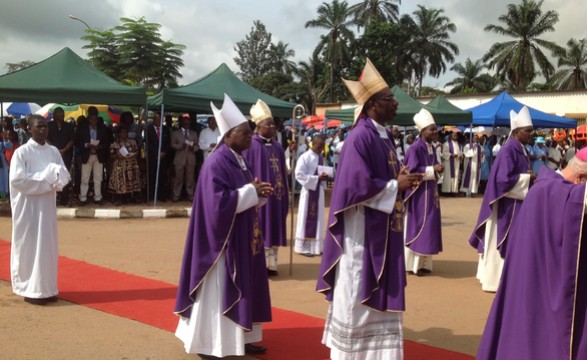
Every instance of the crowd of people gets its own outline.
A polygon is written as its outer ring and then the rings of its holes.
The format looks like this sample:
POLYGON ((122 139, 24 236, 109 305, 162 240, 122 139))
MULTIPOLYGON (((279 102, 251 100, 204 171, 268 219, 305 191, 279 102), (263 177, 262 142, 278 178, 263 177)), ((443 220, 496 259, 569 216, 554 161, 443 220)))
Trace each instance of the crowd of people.
MULTIPOLYGON (((161 132, 161 118, 157 113, 145 128, 148 193, 178 200, 184 192, 193 199, 174 311, 179 317, 176 335, 184 344, 185 351, 209 359, 266 352, 262 342, 262 323, 272 321, 268 277, 278 275, 278 248, 285 245, 290 188, 300 188, 294 251, 305 256, 322 256, 316 287, 329 303, 322 341, 330 350, 331 359, 403 359, 403 313, 406 307, 407 272, 419 276, 433 272, 433 256, 443 251, 440 195, 483 194, 483 202, 469 242, 479 256, 477 276, 484 291, 497 292, 478 353, 478 359, 582 359, 587 352, 587 281, 582 243, 586 205, 587 149, 559 138, 545 139, 534 127, 527 107, 511 112, 508 139, 469 134, 453 129, 439 129, 432 114, 424 108, 413 117, 416 131, 402 134, 398 128, 388 128, 397 113, 398 101, 369 59, 358 81, 344 80, 346 86, 361 108, 351 128, 332 131, 283 132, 262 99, 251 107, 249 122, 227 94, 220 110, 212 102, 208 128, 197 132, 191 119, 179 116, 177 130, 161 132), (325 189, 333 182, 329 215, 326 211, 325 189)), ((140 200, 144 177, 140 170, 142 134, 130 113, 112 135, 99 120, 95 109, 89 108, 88 118, 69 127, 57 108, 52 123, 33 115, 27 123, 32 138, 16 149, 10 168, 10 194, 13 213, 12 281, 14 292, 31 304, 42 305, 57 300, 56 193, 64 194, 70 179, 68 168, 80 177, 79 202, 88 202, 89 180, 93 174, 93 202, 102 202, 101 183, 106 178, 109 193, 140 200), (26 226, 32 210, 50 214, 39 225, 50 227, 52 231, 26 226)), ((9 136, 3 135, 3 147, 14 147, 9 136)))

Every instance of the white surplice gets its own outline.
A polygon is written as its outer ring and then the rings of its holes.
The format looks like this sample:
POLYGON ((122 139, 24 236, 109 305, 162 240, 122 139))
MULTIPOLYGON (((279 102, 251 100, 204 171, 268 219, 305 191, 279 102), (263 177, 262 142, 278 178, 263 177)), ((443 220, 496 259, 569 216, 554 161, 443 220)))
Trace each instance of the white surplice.
MULTIPOLYGON (((196 292, 195 301, 193 305, 190 318, 180 317, 175 334, 184 344, 184 348, 187 353, 211 355, 216 357, 235 356, 245 356, 244 344, 262 341, 262 324, 253 324, 252 330, 248 332, 227 317, 223 315, 222 303, 224 298, 225 264, 225 252, 223 251, 218 260, 212 267, 203 280, 202 284, 196 292)), ((238 196, 236 212, 238 214, 255 206, 260 206, 266 204, 266 199, 259 198, 254 186, 249 183, 238 189, 238 196)), ((242 168, 246 171, 246 164, 241 157, 236 157, 242 168)))
POLYGON ((198 139, 198 147, 202 150, 204 157, 204 162, 210 154, 214 149, 214 147, 211 147, 211 144, 218 144, 220 133, 219 129, 212 130, 209 128, 204 128, 200 133, 198 139))
MULTIPOLYGON (((363 270, 363 257, 365 238, 365 207, 369 207, 389 214, 393 211, 398 191, 398 184, 396 180, 390 180, 385 188, 374 198, 344 211, 344 246, 342 255, 336 269, 333 300, 330 304, 323 335, 322 343, 330 348, 330 357, 334 360, 403 360, 403 330, 402 326, 403 312, 380 312, 362 304, 359 298, 359 292, 363 270)), ((376 128, 382 138, 388 138, 385 129, 375 122, 376 128)))
MULTIPOLYGON (((479 262, 476 277, 481 282, 483 291, 490 292, 496 292, 498 288, 504 263, 504 259, 501 256, 497 248, 497 218, 499 202, 499 200, 492 208, 492 215, 485 225, 484 244, 484 253, 479 255, 479 262)), ((522 201, 525 197, 529 189, 530 181, 530 174, 520 174, 518 181, 510 191, 504 196, 522 201)))
POLYGON ((13 292, 18 295, 31 298, 46 298, 58 295, 57 277, 58 267, 58 237, 57 226, 56 193, 61 190, 70 181, 70 176, 64 164, 58 149, 48 144, 40 145, 31 138, 26 144, 19 147, 15 152, 11 162, 10 171, 10 190, 13 228, 12 233, 11 262, 11 276, 13 292))
MULTIPOLYGON (((464 167, 460 190, 462 192, 467 192, 469 187, 465 187, 464 181, 465 177, 468 167, 471 167, 470 184, 470 188, 471 194, 477 194, 479 186, 480 178, 480 164, 478 160, 478 152, 483 150, 480 145, 474 146, 469 145, 471 144, 466 144, 463 151, 464 157, 464 167)), ((482 163, 484 160, 485 154, 482 152, 481 161, 482 163)))
POLYGON ((294 251, 298 253, 315 255, 319 255, 322 253, 325 234, 325 195, 324 193, 325 181, 319 182, 319 175, 316 175, 319 159, 319 155, 310 149, 301 155, 297 161, 295 169, 295 178, 302 186, 299 200, 297 221, 296 228, 296 237, 294 251), (309 190, 315 191, 319 190, 318 217, 315 238, 305 238, 305 232, 307 211, 309 194, 309 190))
POLYGON ((458 142, 448 139, 446 143, 443 146, 442 152, 443 164, 445 168, 443 174, 442 193, 458 193, 459 189, 459 175, 461 170, 460 167, 460 161, 458 157, 454 157, 454 177, 451 177, 451 173, 450 166, 451 162, 450 160, 452 154, 458 155, 462 155, 458 142), (453 149, 454 153, 450 152, 449 142, 453 141, 453 149))

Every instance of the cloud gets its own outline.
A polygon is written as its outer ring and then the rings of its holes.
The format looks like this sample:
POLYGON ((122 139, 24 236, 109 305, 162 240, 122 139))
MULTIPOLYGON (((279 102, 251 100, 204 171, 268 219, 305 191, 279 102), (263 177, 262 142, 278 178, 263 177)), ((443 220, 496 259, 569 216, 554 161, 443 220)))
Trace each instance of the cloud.
MULTIPOLYGON (((85 42, 81 41, 85 27, 81 22, 69 19, 68 15, 75 15, 94 28, 105 29, 118 25, 121 17, 137 18, 144 16, 147 21, 160 24, 163 38, 186 46, 181 84, 193 82, 218 67, 222 63, 226 63, 235 73, 239 70, 233 62, 235 55, 234 46, 250 32, 254 20, 260 20, 272 35, 274 42, 283 41, 296 52, 295 62, 308 60, 324 31, 317 29, 305 29, 305 23, 317 16, 316 10, 321 3, 314 0, 284 1, 270 1, 251 0, 247 1, 177 0, 115 0, 76 2, 69 0, 40 1, 36 0, 18 0, 2 8, 2 20, 0 24, 0 74, 6 71, 5 64, 28 60, 39 61, 48 57, 67 46, 81 56, 86 58, 85 42)), ((441 2, 430 0, 421 0, 417 2, 427 7, 444 8, 446 14, 457 26, 457 31, 450 39, 459 46, 460 54, 455 61, 463 63, 468 56, 473 60, 480 59, 494 42, 508 40, 503 37, 483 31, 487 24, 497 24, 499 16, 506 13, 506 6, 515 0, 472 1, 448 0, 441 2)), ((570 38, 587 38, 587 28, 583 26, 583 12, 578 10, 580 6, 579 0, 550 0, 542 5, 544 10, 554 9, 559 12, 560 20, 556 27, 556 32, 547 34, 543 37, 564 46, 570 38)), ((442 86, 456 76, 448 72, 438 79, 425 77, 425 85, 442 86)), ((411 14, 418 6, 412 2, 403 1, 400 7, 400 14, 411 14)), ((348 0, 352 5, 359 0, 348 0)))

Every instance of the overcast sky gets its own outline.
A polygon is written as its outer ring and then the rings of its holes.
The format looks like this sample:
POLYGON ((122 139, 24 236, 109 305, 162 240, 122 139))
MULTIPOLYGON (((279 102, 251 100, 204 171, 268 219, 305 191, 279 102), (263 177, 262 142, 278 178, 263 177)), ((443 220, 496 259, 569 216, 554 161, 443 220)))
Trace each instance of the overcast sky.
MULTIPOLYGON (((185 45, 183 76, 178 82, 185 86, 210 72, 224 62, 235 72, 239 71, 233 60, 235 56, 234 46, 250 32, 254 20, 261 20, 273 37, 273 42, 282 41, 297 53, 293 61, 307 61, 324 31, 304 28, 306 21, 316 18, 316 10, 322 2, 306 0, 275 0, 271 1, 251 0, 244 1, 230 0, 223 1, 201 0, 113 0, 92 1, 54 0, 18 0, 2 6, 0 13, 0 75, 7 71, 5 64, 29 60, 39 62, 67 46, 86 59, 87 50, 82 49, 85 24, 68 18, 70 14, 82 19, 93 28, 106 29, 120 24, 120 17, 138 18, 144 16, 147 21, 161 24, 162 37, 166 40, 185 45)), ((492 43, 512 40, 483 31, 486 24, 499 24, 497 18, 506 12, 506 6, 515 0, 424 0, 416 1, 404 0, 400 6, 400 14, 412 13, 418 4, 434 8, 442 8, 457 28, 451 39, 461 49, 456 61, 463 63, 468 56, 473 60, 480 59, 492 43)), ((542 11, 555 10, 559 13, 559 21, 555 27, 556 31, 542 37, 547 40, 555 41, 563 47, 570 38, 587 38, 587 27, 584 20, 584 0, 545 0, 542 11)), ((448 72, 437 79, 426 76, 425 84, 434 87, 442 87, 456 75, 448 72)), ((355 4, 359 0, 349 0, 349 4, 355 4)))

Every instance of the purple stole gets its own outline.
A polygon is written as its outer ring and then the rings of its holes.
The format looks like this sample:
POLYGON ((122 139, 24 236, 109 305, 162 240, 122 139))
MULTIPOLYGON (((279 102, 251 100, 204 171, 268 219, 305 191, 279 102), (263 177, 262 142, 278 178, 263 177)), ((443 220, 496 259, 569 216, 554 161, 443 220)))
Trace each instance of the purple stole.
POLYGON ((478 360, 500 359, 585 359, 587 355, 587 281, 586 270, 587 262, 585 246, 582 241, 585 236, 584 211, 585 184, 575 185, 567 181, 553 170, 543 167, 520 209, 518 219, 512 226, 510 238, 499 289, 495 297, 477 353, 478 360))
MULTIPOLYGON (((337 178, 332 195, 327 232, 317 286, 317 291, 324 293, 328 301, 332 301, 337 265, 343 253, 344 241, 344 214, 346 210, 355 207, 379 194, 392 179, 397 179, 401 167, 390 132, 386 141, 381 138, 370 118, 361 116, 350 131, 340 156, 337 178)), ((364 206, 365 216, 364 252, 362 260, 363 268, 358 293, 362 304, 379 311, 405 311, 405 289, 406 283, 403 228, 403 207, 400 193, 397 199, 393 213, 389 214, 364 206)))
MULTIPOLYGON (((470 188, 471 182, 471 176, 472 172, 471 170, 472 160, 468 162, 470 163, 465 172, 464 175, 463 183, 464 187, 470 188)), ((480 168, 481 162, 481 155, 482 157, 480 146, 476 143, 470 143, 470 145, 473 149, 477 147, 477 174, 479 175, 480 168)))
POLYGON ((254 207, 237 214, 238 189, 251 182, 253 178, 249 170, 243 170, 227 145, 222 142, 204 163, 197 183, 184 252, 174 313, 189 319, 198 288, 224 251, 226 272, 223 282, 224 297, 222 301, 223 314, 244 329, 251 329, 253 323, 271 321, 271 310, 264 254, 262 250, 262 236, 257 226, 258 218, 254 207))
POLYGON ((263 233, 264 241, 264 248, 270 248, 273 246, 286 246, 286 220, 289 208, 289 202, 288 191, 286 182, 287 176, 286 172, 284 151, 281 145, 272 139, 269 143, 257 134, 255 134, 250 148, 243 152, 243 156, 247 162, 251 167, 251 173, 261 181, 268 182, 272 184, 274 188, 274 194, 267 199, 267 203, 259 209, 259 218, 260 228, 263 233))
MULTIPOLYGON (((451 156, 449 160, 451 178, 455 178, 456 174, 455 173, 455 158, 451 156)), ((449 151, 450 154, 454 154, 456 152, 455 151, 452 139, 448 139, 449 151)), ((457 142, 458 149, 460 149, 460 146, 457 142)))
POLYGON ((487 184, 476 227, 469 241, 470 245, 477 249, 479 253, 484 253, 484 244, 485 228, 487 221, 492 217, 492 208, 499 202, 497 217, 497 247, 502 257, 505 258, 508 234, 511 227, 515 220, 517 214, 517 210, 523 201, 505 197, 505 196, 514 186, 518 182, 520 174, 529 172, 530 168, 530 162, 529 158, 525 152, 523 145, 515 138, 510 138, 502 147, 497 156, 491 169, 487 184))
MULTIPOLYGON (((319 204, 321 181, 319 180, 317 185, 316 190, 311 190, 307 189, 308 196, 307 203, 304 238, 307 239, 314 239, 316 238, 318 222, 319 204)), ((322 155, 318 154, 318 166, 323 166, 324 162, 322 155)), ((314 174, 319 176, 317 167, 314 174)))
MULTIPOLYGON (((419 254, 426 255, 433 255, 442 251, 441 215, 437 183, 435 179, 432 180, 422 181, 418 188, 406 191, 406 195, 405 202, 407 214, 406 232, 405 243, 409 249, 419 254)), ((436 165, 438 162, 434 148, 432 146, 432 154, 428 154, 428 147, 426 142, 421 137, 408 149, 405 160, 405 164, 409 167, 410 172, 424 173, 427 167, 436 165)))

